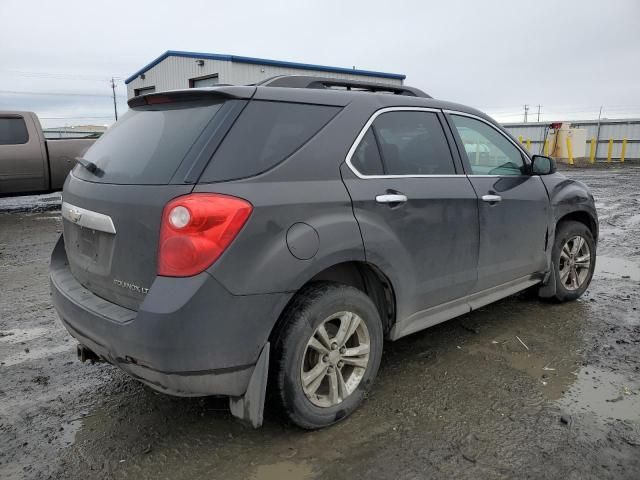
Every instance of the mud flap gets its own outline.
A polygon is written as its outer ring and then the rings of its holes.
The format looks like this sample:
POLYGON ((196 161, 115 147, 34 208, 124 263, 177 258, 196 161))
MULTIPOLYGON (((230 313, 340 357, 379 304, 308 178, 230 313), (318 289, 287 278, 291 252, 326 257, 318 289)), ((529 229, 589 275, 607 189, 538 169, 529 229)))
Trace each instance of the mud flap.
POLYGON ((265 401, 267 380, 268 376, 269 361, 270 343, 267 342, 261 352, 249 382, 246 393, 240 397, 230 397, 230 408, 232 415, 250 424, 254 428, 259 428, 263 422, 264 405, 265 401))
POLYGON ((538 296, 542 298, 551 298, 555 296, 556 292, 556 277, 555 273, 552 269, 548 274, 548 278, 544 281, 538 292, 538 296))

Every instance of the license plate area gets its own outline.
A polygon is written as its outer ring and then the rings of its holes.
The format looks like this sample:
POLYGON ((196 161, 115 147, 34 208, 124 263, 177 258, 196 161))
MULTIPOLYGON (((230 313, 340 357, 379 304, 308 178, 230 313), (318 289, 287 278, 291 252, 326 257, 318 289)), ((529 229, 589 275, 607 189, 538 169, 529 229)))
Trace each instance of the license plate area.
POLYGON ((96 230, 80 227, 78 228, 79 232, 77 246, 79 250, 80 254, 93 259, 98 264, 99 250, 95 245, 100 242, 96 237, 96 230))
POLYGON ((72 270, 75 268, 79 268, 93 274, 101 276, 106 276, 110 273, 114 249, 115 235, 90 228, 83 227, 69 222, 65 220, 64 225, 65 245, 72 270))

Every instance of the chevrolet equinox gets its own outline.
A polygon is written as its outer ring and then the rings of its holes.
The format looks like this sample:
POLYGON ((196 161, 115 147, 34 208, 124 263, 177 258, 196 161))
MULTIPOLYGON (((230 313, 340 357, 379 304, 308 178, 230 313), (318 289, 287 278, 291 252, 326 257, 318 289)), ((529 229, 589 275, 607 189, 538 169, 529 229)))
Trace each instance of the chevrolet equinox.
POLYGON ((65 181, 62 206, 63 232, 51 256, 50 277, 53 303, 65 327, 77 340, 80 359, 109 362, 154 389, 176 396, 229 396, 232 415, 261 426, 267 386, 291 422, 309 430, 324 427, 345 418, 359 406, 377 374, 385 340, 395 340, 527 289, 546 299, 565 302, 582 296, 594 271, 598 226, 593 197, 584 185, 557 172, 552 158, 530 154, 495 121, 473 108, 434 99, 416 88, 315 77, 281 76, 250 86, 224 86, 157 93, 131 98, 129 111, 84 154, 65 181))

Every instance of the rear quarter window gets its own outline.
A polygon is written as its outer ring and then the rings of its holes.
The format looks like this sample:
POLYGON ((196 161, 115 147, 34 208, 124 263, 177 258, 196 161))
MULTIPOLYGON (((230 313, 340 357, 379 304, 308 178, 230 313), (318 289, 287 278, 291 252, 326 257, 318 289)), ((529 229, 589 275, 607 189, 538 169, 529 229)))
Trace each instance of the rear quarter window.
POLYGON ((0 117, 0 145, 9 145, 24 144, 28 142, 29 137, 24 118, 20 117, 0 117))
POLYGON ((215 154, 202 176, 200 181, 205 183, 249 177, 262 173, 283 161, 306 143, 335 116, 340 109, 339 107, 282 102, 252 101, 247 106, 215 154))

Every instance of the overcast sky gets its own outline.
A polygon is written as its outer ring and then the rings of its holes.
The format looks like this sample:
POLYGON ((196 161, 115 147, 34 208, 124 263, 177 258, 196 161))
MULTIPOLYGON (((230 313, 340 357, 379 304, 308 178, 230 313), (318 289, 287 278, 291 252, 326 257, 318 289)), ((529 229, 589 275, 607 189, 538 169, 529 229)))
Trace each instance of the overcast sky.
POLYGON ((542 104, 542 120, 596 118, 601 104, 605 118, 640 116, 640 0, 526 1, 451 0, 443 1, 247 1, 167 1, 149 0, 96 2, 72 1, 0 0, 0 109, 36 110, 46 126, 112 123, 113 111, 109 78, 116 76, 120 110, 127 108, 124 79, 168 49, 231 54, 407 74, 406 84, 421 88, 433 96, 478 107, 502 121, 521 121, 524 103, 530 105, 530 120, 536 120, 537 105, 542 104))

